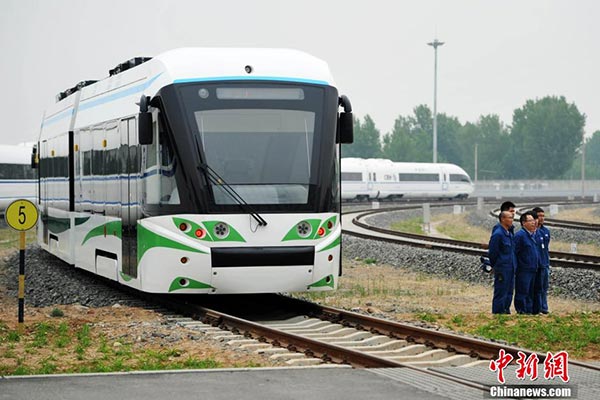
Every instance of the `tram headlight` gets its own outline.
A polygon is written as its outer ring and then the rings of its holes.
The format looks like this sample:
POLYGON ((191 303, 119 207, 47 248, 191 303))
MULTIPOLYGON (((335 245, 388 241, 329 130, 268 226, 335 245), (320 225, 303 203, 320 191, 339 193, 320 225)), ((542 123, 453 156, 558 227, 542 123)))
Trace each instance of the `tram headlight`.
POLYGON ((327 223, 327 227, 330 231, 333 227, 333 223, 332 221, 328 221, 327 223))
POLYGON ((200 239, 204 238, 206 234, 206 232, 202 229, 200 228, 195 231, 195 236, 200 239))
POLYGON ((306 238, 310 236, 312 232, 312 228, 310 224, 306 221, 301 221, 297 226, 297 231, 298 235, 302 238, 306 238))
POLYGON ((325 235, 325 229, 322 227, 320 227, 317 232, 318 236, 321 237, 325 235))
POLYGON ((220 222, 213 227, 213 232, 215 236, 219 239, 224 239, 228 236, 230 231, 229 227, 226 223, 220 222))

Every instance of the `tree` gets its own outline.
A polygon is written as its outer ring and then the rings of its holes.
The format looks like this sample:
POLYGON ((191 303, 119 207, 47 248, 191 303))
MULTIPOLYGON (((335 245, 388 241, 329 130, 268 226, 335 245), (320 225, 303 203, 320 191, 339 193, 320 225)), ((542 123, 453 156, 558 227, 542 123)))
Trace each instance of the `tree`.
POLYGON ((480 116, 476 123, 466 123, 461 130, 458 136, 458 141, 463 157, 461 166, 469 172, 472 178, 475 178, 474 163, 475 146, 477 143, 478 167, 477 176, 482 179, 505 178, 506 176, 504 167, 505 163, 505 150, 510 147, 510 140, 509 133, 507 129, 500 120, 499 115, 490 115, 480 116))
POLYGON ((459 136, 460 132, 463 127, 457 118, 442 113, 437 115, 437 133, 438 143, 437 147, 438 155, 438 162, 447 162, 456 164, 461 166, 464 165, 464 155, 461 150, 459 140, 459 136))
POLYGON ((564 97, 548 96, 538 100, 528 100, 523 107, 514 111, 510 140, 511 150, 505 164, 505 169, 512 178, 536 178, 551 179, 561 177, 571 166, 583 139, 583 130, 585 123, 585 115, 581 114, 574 103, 568 104, 564 97))
POLYGON ((586 141, 585 153, 585 157, 586 179, 600 179, 600 130, 598 130, 593 133, 593 136, 586 141))
POLYGON ((419 123, 420 118, 427 125, 427 113, 428 109, 424 106, 419 106, 414 109, 415 116, 404 117, 400 115, 396 118, 392 132, 386 135, 383 140, 383 157, 398 162, 431 162, 431 136, 419 123))
MULTIPOLYGON (((585 152, 585 179, 600 179, 600 131, 595 131, 590 138, 586 139, 585 152)), ((581 152, 579 152, 578 156, 573 162, 571 168, 561 177, 564 179, 576 180, 581 178, 581 152)))
POLYGON ((351 144, 346 144, 342 145, 342 157, 376 158, 381 157, 381 148, 380 133, 371 117, 367 114, 364 118, 364 122, 362 124, 359 118, 354 118, 354 142, 351 144))
MULTIPOLYGON (((431 110, 425 105, 420 105, 414 108, 412 116, 405 117, 400 116, 396 119, 393 131, 384 137, 383 152, 384 156, 394 161, 419 162, 432 162, 433 142, 433 120, 431 110)), ((448 116, 444 114, 438 114, 438 161, 455 163, 460 165, 462 161, 462 152, 457 139, 462 126, 456 117, 448 116)))

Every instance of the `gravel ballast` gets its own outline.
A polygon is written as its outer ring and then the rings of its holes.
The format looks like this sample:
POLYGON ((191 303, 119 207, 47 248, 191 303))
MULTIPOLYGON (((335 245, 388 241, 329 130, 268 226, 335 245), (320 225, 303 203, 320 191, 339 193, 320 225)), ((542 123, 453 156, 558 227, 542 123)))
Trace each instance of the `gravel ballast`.
MULTIPOLYGON (((46 252, 36 245, 31 245, 26 248, 25 269, 25 298, 26 304, 38 307, 79 303, 84 306, 91 307, 111 306, 117 303, 124 305, 134 305, 140 302, 130 295, 115 288, 110 287, 106 281, 87 272, 73 267, 54 256, 46 252)), ((17 297, 18 284, 19 252, 15 252, 4 259, 2 267, 5 271, 0 271, 0 284, 7 288, 9 296, 17 297)))
MULTIPOLYGON (((104 280, 84 271, 75 268, 44 251, 38 245, 29 245, 26 252, 26 265, 25 296, 27 304, 38 307, 77 303, 90 307, 112 306, 116 303, 125 305, 140 302, 131 295, 111 286, 104 280)), ((481 272, 479 257, 457 253, 425 249, 356 238, 345 234, 343 240, 343 257, 347 259, 373 259, 380 263, 386 263, 396 267, 404 267, 411 270, 437 276, 492 286, 493 280, 492 275, 481 272)), ((589 270, 553 267, 550 282, 551 293, 566 298, 600 301, 600 272, 589 270)), ((7 288, 9 296, 17 296, 19 253, 14 252, 3 260, 3 271, 0 271, 0 285, 7 288)), ((554 240, 569 241, 571 237, 579 243, 588 240, 596 243, 600 242, 599 232, 583 232, 566 229, 551 229, 554 240)), ((375 215, 367 219, 370 224, 388 228, 391 222, 422 215, 422 209, 375 215)), ((475 206, 469 206, 467 210, 469 223, 491 229, 495 222, 486 211, 477 211, 475 206)), ((453 212, 451 207, 432 208, 432 214, 453 212)))

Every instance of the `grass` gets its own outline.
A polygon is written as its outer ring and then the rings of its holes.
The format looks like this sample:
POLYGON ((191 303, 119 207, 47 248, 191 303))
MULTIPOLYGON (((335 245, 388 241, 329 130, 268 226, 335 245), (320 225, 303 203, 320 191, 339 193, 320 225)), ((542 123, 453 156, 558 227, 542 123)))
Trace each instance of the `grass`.
POLYGON ((53 317, 62 317, 64 316, 64 312, 58 308, 55 308, 51 311, 50 316, 53 317))
MULTIPOLYGON (((0 230, 0 250, 13 249, 19 249, 19 233, 7 227, 2 227, 0 230)), ((26 244, 36 243, 36 230, 31 230, 26 233, 26 244)))
POLYGON ((585 358, 597 353, 600 346, 600 312, 576 312, 563 315, 538 315, 534 316, 524 315, 499 315, 481 314, 465 315, 461 314, 447 315, 423 312, 414 314, 415 319, 430 323, 440 325, 458 331, 491 339, 500 340, 525 348, 542 352, 549 351, 553 352, 565 350, 573 357, 580 358, 585 358))
POLYGON ((397 221, 391 224, 391 229, 402 232, 418 234, 422 234, 424 233, 422 225, 423 225, 423 217, 416 217, 409 219, 405 220, 397 221))
MULTIPOLYGON (((489 230, 476 226, 470 225, 465 219, 464 215, 443 214, 435 216, 434 222, 440 222, 436 229, 441 233, 454 239, 473 242, 484 243, 488 243, 491 233, 489 230)), ((595 243, 577 243, 577 251, 579 254, 600 255, 600 247, 595 243)), ((551 251, 570 252, 571 247, 571 243, 551 241, 550 247, 551 251)))
POLYGON ((562 220, 569 220, 585 222, 600 224, 600 215, 596 214, 598 207, 584 207, 580 208, 570 209, 560 211, 559 213, 551 217, 548 210, 546 210, 546 217, 548 218, 562 220))
MULTIPOLYGON (((0 375, 18 375, 123 371, 142 370, 189 369, 221 368, 224 364, 211 357, 199 357, 179 348, 157 348, 135 347, 133 342, 127 342, 127 338, 119 339, 118 343, 108 339, 100 332, 96 333, 92 325, 85 323, 74 323, 70 324, 66 321, 49 320, 32 325, 22 335, 11 329, 4 322, 0 321, 0 375)), ((234 364, 235 367, 253 367, 261 365, 253 362, 234 364)))
POLYGON ((556 287, 551 290, 549 298, 551 314, 535 316, 507 315, 496 316, 491 314, 492 287, 490 282, 482 285, 433 276, 399 267, 392 267, 384 263, 370 264, 356 260, 344 260, 344 272, 337 291, 297 295, 307 297, 322 304, 351 310, 356 309, 376 315, 383 313, 389 318, 400 321, 415 320, 475 336, 506 341, 521 347, 534 349, 542 352, 567 350, 572 357, 589 360, 600 360, 600 307, 598 303, 563 299, 555 296, 556 287))
POLYGON ((466 221, 463 215, 444 214, 444 215, 435 216, 434 221, 441 221, 437 228, 438 232, 458 240, 485 243, 489 242, 490 231, 481 227, 469 225, 466 221))

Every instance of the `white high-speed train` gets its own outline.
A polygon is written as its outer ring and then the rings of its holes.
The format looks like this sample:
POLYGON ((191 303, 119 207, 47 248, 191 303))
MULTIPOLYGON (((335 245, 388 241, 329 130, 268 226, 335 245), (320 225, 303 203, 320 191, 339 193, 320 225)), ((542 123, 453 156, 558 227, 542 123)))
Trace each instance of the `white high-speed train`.
POLYGON ((341 158, 342 200, 356 200, 363 201, 377 199, 392 200, 402 198, 466 198, 473 192, 474 187, 468 174, 457 165, 445 163, 420 163, 394 162, 384 159, 341 158))
POLYGON ((17 199, 28 199, 33 201, 36 197, 36 185, 37 183, 35 170, 31 166, 31 146, 21 145, 0 145, 0 213, 3 213, 7 206, 13 201, 17 199))

